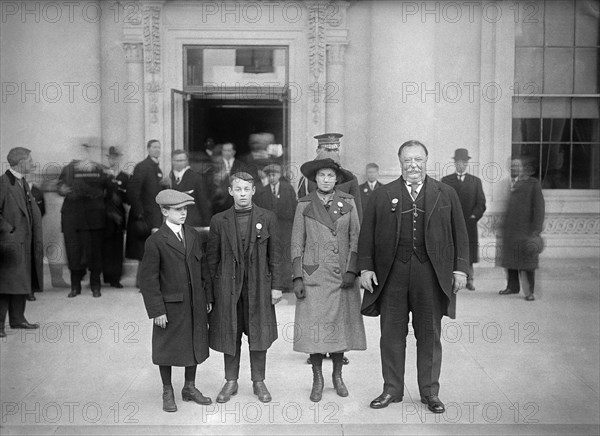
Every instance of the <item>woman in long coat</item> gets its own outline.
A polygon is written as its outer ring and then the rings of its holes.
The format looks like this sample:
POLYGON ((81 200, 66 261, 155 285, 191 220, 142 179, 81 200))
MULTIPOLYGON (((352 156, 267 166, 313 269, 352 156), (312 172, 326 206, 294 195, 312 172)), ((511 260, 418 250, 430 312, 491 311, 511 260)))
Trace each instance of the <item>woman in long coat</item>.
POLYGON ((310 354, 313 372, 313 385, 310 397, 312 401, 320 401, 324 383, 322 371, 322 361, 324 353, 330 353, 333 361, 333 384, 339 396, 347 396, 348 392, 342 378, 343 353, 350 350, 366 350, 365 330, 360 310, 361 302, 359 286, 357 279, 357 248, 360 227, 358 213, 353 196, 335 189, 336 184, 352 180, 352 174, 342 168, 330 158, 306 162, 300 169, 307 179, 317 183, 317 189, 298 201, 292 233, 291 257, 293 262, 294 291, 298 299, 296 304, 295 317, 294 350, 310 354))

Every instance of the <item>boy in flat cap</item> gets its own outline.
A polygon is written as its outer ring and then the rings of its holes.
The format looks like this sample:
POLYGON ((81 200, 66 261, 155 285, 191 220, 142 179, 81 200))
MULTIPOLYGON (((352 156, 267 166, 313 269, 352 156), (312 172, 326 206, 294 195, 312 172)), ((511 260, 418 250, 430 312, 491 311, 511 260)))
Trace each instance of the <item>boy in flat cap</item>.
POLYGON ((158 193, 156 199, 162 214, 166 219, 163 225, 146 240, 143 258, 141 264, 141 290, 148 315, 154 322, 152 340, 152 359, 154 364, 158 365, 163 385, 163 411, 173 412, 177 410, 171 378, 172 366, 185 366, 185 381, 182 393, 182 401, 192 401, 204 405, 211 404, 211 400, 194 387, 197 365, 203 362, 209 355, 208 340, 207 313, 211 311, 213 299, 206 263, 199 235, 194 229, 184 224, 187 214, 187 207, 195 204, 192 196, 168 188, 158 193))
POLYGON ((283 288, 284 292, 292 291, 292 281, 290 251, 290 247, 294 215, 297 204, 296 194, 294 189, 288 181, 282 178, 282 167, 278 164, 271 164, 266 166, 263 170, 267 177, 269 182, 267 185, 258 189, 256 194, 253 200, 256 205, 274 212, 278 219, 279 237, 283 255, 282 264, 282 273, 284 281, 283 288))
POLYGON ((214 309, 210 316, 210 347, 214 350, 224 353, 224 361, 226 382, 217 397, 217 402, 226 403, 238 390, 237 380, 239 375, 242 333, 247 334, 250 353, 251 375, 254 393, 262 403, 271 401, 271 396, 264 382, 267 350, 277 338, 275 306, 282 298, 281 253, 278 237, 277 219, 274 213, 252 204, 252 198, 255 193, 254 178, 247 172, 238 172, 231 176, 228 190, 234 201, 234 206, 212 217, 207 247, 207 258, 214 289, 214 309))

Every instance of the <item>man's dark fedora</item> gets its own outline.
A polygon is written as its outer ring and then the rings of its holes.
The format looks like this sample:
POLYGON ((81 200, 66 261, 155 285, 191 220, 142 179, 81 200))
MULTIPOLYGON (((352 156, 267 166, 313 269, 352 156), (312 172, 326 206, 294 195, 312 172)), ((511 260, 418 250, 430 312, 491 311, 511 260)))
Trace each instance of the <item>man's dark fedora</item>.
POLYGON ((316 182, 316 175, 319 170, 326 168, 333 169, 337 174, 337 184, 345 183, 353 179, 352 173, 342 168, 339 163, 330 158, 323 159, 320 159, 309 161, 303 164, 300 169, 303 175, 310 181, 316 182))
POLYGON ((113 156, 117 157, 118 156, 122 156, 122 154, 118 148, 114 146, 110 146, 108 152, 107 156, 113 156))
POLYGON ((468 154, 468 150, 463 148, 459 148, 455 150, 455 151, 453 159, 456 161, 467 161, 471 159, 471 158, 468 154))

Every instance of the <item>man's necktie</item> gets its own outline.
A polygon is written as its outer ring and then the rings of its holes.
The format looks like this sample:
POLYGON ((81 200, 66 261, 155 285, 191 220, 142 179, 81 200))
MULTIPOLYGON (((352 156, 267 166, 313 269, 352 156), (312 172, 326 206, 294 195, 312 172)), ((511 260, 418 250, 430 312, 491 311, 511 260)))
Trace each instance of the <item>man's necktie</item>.
POLYGON ((32 212, 31 199, 30 190, 27 181, 23 178, 21 180, 24 191, 24 193, 26 205, 30 219, 32 216, 32 212))
POLYGON ((416 199, 418 195, 417 188, 420 185, 417 183, 412 183, 409 185, 411 188, 411 196, 413 200, 417 200, 416 199))
POLYGON ((180 177, 176 177, 176 180, 175 181, 177 185, 180 183, 181 179, 180 177))
POLYGON ((186 246, 185 241, 183 238, 182 232, 181 231, 177 233, 176 234, 179 240, 183 245, 184 247, 186 246))
POLYGON ((464 174, 460 174, 458 175, 459 181, 463 182, 464 180, 464 174))

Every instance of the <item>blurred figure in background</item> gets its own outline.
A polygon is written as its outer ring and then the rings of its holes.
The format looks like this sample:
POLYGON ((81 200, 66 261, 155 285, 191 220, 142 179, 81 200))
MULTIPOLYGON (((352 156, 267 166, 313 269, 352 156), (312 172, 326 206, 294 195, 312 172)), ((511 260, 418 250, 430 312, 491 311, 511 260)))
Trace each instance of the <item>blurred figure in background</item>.
POLYGON ((186 151, 180 149, 172 151, 172 170, 169 175, 171 186, 174 190, 188 194, 194 198, 195 205, 188 207, 187 216, 185 223, 197 230, 201 227, 209 226, 212 214, 211 205, 208 196, 207 190, 203 183, 202 178, 199 174, 193 171, 189 164, 189 158, 186 151))
POLYGON ((6 315, 8 311, 10 327, 14 329, 37 329, 40 325, 27 322, 24 315, 27 295, 31 294, 32 290, 43 291, 43 245, 41 219, 41 213, 31 194, 29 185, 23 176, 31 172, 33 164, 30 150, 22 147, 16 147, 9 151, 7 158, 10 167, 0 178, 0 285, 0 338, 6 337, 5 328, 6 315))
POLYGON ((62 170, 58 184, 58 192, 65 197, 61 211, 61 225, 64 237, 68 263, 71 274, 71 291, 68 295, 69 299, 81 294, 81 282, 88 268, 90 272, 90 286, 94 297, 101 297, 101 283, 103 239, 106 219, 105 193, 108 186, 108 178, 101 165, 89 159, 89 145, 83 144, 85 156, 82 160, 75 159, 62 170))
POLYGON ((282 178, 282 167, 278 164, 271 164, 266 166, 263 170, 269 180, 269 184, 263 187, 257 188, 257 192, 253 200, 257 206, 273 211, 278 218, 279 239, 281 246, 283 255, 281 267, 283 282, 283 288, 284 292, 288 292, 292 290, 292 276, 291 267, 290 248, 294 216, 297 204, 296 194, 291 184, 282 178))
POLYGON ((122 171, 120 167, 120 158, 122 154, 116 147, 111 146, 107 154, 109 166, 106 171, 108 175, 108 187, 106 197, 106 210, 107 218, 104 237, 103 252, 103 275, 104 283, 116 288, 122 288, 121 280, 123 269, 124 245, 124 231, 126 228, 126 213, 124 205, 128 203, 127 194, 127 187, 129 179, 129 175, 122 171))
POLYGON ((363 212, 364 213, 370 197, 374 190, 383 185, 378 181, 379 173, 379 166, 375 163, 370 163, 366 165, 366 173, 367 181, 359 186, 360 193, 363 212))
POLYGON ((474 277, 473 264, 479 262, 478 223, 486 209, 486 199, 482 187, 481 180, 477 177, 467 173, 468 163, 471 157, 468 154, 468 150, 463 148, 455 149, 454 159, 455 163, 456 173, 448 175, 442 178, 442 182, 454 188, 458 195, 462 208, 468 235, 469 243, 469 269, 466 288, 471 291, 476 290, 473 283, 474 277))
MULTIPOLYGON (((151 234, 159 229, 163 222, 161 211, 155 200, 156 195, 162 190, 165 185, 163 181, 163 173, 159 166, 159 159, 161 152, 161 143, 157 140, 149 140, 147 144, 148 157, 135 166, 133 174, 128 183, 127 196, 131 205, 127 227, 126 257, 140 261, 143 259, 145 239, 151 234)), ((139 264, 135 285, 139 287, 139 277, 140 271, 139 264)))
POLYGON ((244 170, 245 164, 240 160, 235 158, 236 154, 235 144, 230 142, 226 142, 215 147, 213 151, 214 171, 214 195, 212 201, 213 215, 230 208, 233 204, 233 200, 228 191, 230 181, 229 176, 244 170))
POLYGON ((545 204, 540 183, 537 179, 530 177, 531 171, 531 165, 523 158, 512 159, 511 166, 511 193, 504 219, 502 257, 502 265, 507 271, 507 285, 505 289, 500 291, 499 295, 518 294, 522 285, 525 295, 525 300, 534 302, 535 272, 539 263, 539 254, 543 248, 543 241, 540 235, 542 231, 545 213, 545 204))

